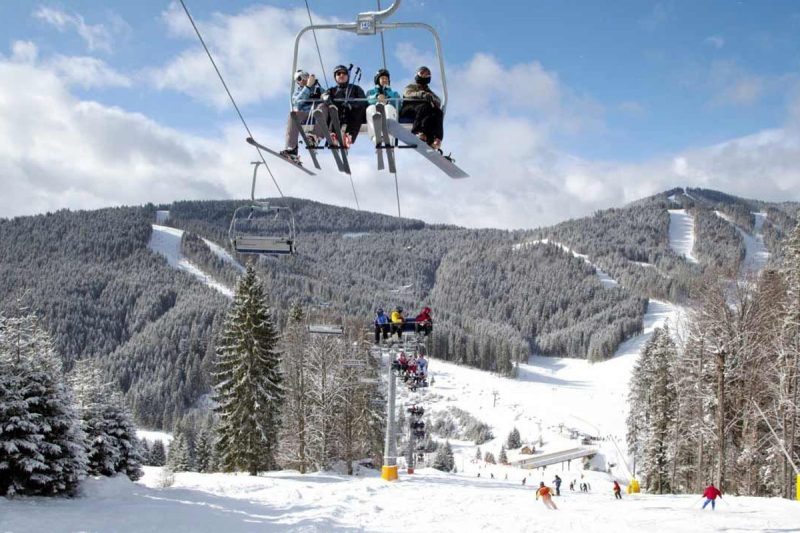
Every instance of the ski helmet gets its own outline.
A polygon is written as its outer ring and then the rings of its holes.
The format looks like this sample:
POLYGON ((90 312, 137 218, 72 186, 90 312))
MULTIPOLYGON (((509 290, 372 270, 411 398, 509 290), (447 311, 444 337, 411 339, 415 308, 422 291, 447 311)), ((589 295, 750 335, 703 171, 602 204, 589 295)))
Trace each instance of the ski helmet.
POLYGON ((390 82, 390 74, 388 70, 386 69, 379 69, 376 73, 374 77, 374 83, 375 85, 379 85, 379 81, 380 77, 385 75, 390 82))
POLYGON ((402 313, 403 312, 403 308, 401 306, 397 306, 396 309, 397 311, 402 313))
POLYGON ((417 69, 417 73, 415 77, 415 83, 422 85, 428 85, 431 80, 430 69, 426 66, 421 66, 417 69), (429 74, 426 76, 422 76, 421 74, 423 71, 429 74))
POLYGON ((343 65, 340 64, 335 67, 333 71, 334 76, 339 72, 344 72, 349 74, 349 70, 347 66, 343 65))
POLYGON ((379 315, 384 313, 384 310, 380 307, 376 309, 376 314, 378 314, 379 315))
POLYGON ((309 73, 301 69, 299 69, 295 72, 294 77, 294 81, 298 82, 302 80, 307 80, 309 77, 309 73))

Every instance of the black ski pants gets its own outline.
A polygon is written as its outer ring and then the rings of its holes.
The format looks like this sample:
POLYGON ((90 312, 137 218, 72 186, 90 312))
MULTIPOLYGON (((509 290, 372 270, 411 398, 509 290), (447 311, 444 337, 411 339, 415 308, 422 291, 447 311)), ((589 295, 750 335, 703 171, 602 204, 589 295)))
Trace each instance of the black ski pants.
POLYGON ((375 344, 378 344, 380 341, 381 331, 383 336, 383 340, 387 340, 389 334, 390 328, 389 324, 375 324, 375 344))
POLYGON ((402 117, 413 118, 414 122, 412 128, 412 133, 417 134, 421 133, 425 135, 428 144, 433 143, 435 139, 443 140, 443 113, 441 109, 425 102, 414 105, 403 105, 402 117))

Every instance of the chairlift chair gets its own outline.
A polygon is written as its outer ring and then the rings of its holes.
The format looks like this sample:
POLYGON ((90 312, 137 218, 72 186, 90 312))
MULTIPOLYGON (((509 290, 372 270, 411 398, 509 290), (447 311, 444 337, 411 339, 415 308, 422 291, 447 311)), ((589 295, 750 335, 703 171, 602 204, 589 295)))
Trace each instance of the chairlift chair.
MULTIPOLYGON (((433 37, 441 80, 442 89, 441 110, 445 115, 448 99, 448 88, 445 67, 440 38, 437 32, 431 25, 420 22, 388 22, 384 21, 398 10, 402 0, 395 0, 393 4, 384 10, 363 12, 357 15, 356 22, 329 24, 312 24, 301 29, 296 36, 295 41, 292 72, 297 72, 300 40, 306 32, 320 30, 334 30, 350 32, 359 36, 374 36, 385 31, 400 29, 419 29, 429 32, 433 37)), ((459 168, 454 163, 420 141, 411 132, 412 124, 392 119, 385 119, 387 130, 385 137, 394 137, 406 144, 400 146, 397 142, 387 143, 381 148, 391 153, 397 148, 413 148, 452 178, 465 178, 469 175, 459 168)), ((291 113, 293 108, 292 97, 295 89, 296 81, 293 76, 290 84, 289 97, 289 108, 291 113)), ((301 127, 308 133, 314 133, 314 125, 306 124, 301 127)), ((366 131, 368 127, 364 123, 360 131, 366 131)), ((379 170, 383 161, 379 159, 379 170)), ((394 172, 390 165, 390 171, 394 172)))
POLYGON ((294 216, 292 210, 287 206, 278 206, 265 202, 256 201, 254 195, 257 171, 259 166, 263 162, 252 162, 255 165, 251 193, 251 204, 239 207, 234 211, 229 228, 229 240, 234 251, 241 254, 268 255, 278 256, 294 254, 296 241, 294 216))

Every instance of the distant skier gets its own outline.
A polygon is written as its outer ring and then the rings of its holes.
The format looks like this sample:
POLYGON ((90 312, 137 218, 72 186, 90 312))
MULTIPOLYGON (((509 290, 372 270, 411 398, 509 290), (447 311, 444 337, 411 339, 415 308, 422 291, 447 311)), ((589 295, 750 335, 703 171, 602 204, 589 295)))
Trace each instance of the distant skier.
POLYGON ((556 496, 560 496, 560 487, 562 482, 561 478, 557 475, 555 475, 553 482, 555 486, 556 490, 556 496))
POLYGON ((622 499, 621 492, 621 488, 618 482, 615 480, 613 484, 613 491, 616 499, 622 499))
POLYGON ((537 500, 541 497, 545 506, 552 510, 557 510, 556 506, 552 500, 551 489, 544 484, 544 482, 540 482, 539 487, 536 492, 536 498, 537 500))
POLYGON ((380 344, 380 336, 382 331, 384 342, 388 339, 390 329, 389 318, 381 307, 376 310, 376 317, 374 321, 375 329, 375 344, 380 344))
POLYGON ((526 484, 526 479, 528 478, 524 477, 523 476, 522 482, 522 486, 525 486, 526 484))
POLYGON ((712 483, 704 490, 703 495, 706 499, 701 509, 705 509, 708 504, 711 503, 712 510, 715 510, 715 501, 717 497, 722 498, 722 494, 720 490, 715 487, 713 483, 712 483))

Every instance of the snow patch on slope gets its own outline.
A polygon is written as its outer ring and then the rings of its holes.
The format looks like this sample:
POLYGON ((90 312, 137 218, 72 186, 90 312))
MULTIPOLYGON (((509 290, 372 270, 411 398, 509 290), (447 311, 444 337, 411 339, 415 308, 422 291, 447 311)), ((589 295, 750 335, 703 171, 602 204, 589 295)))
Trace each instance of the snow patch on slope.
POLYGON ((599 267, 591 262, 586 254, 582 254, 578 253, 567 246, 557 242, 546 239, 541 239, 539 240, 534 240, 522 243, 517 243, 512 246, 512 250, 519 250, 525 247, 541 244, 552 244, 558 247, 564 251, 571 254, 575 257, 583 259, 588 264, 594 268, 597 276, 604 287, 615 287, 619 286, 617 281, 599 267))
POLYGON ((763 227, 767 214, 762 212, 752 212, 755 218, 754 233, 750 234, 738 226, 729 216, 724 213, 719 211, 715 211, 716 215, 732 224, 744 241, 746 253, 745 258, 740 268, 740 278, 746 278, 752 275, 757 275, 766 265, 769 259, 770 255, 764 244, 763 227))
POLYGON ((216 290, 229 298, 233 298, 233 291, 229 288, 215 280, 186 258, 182 253, 180 247, 183 230, 175 228, 153 224, 153 231, 148 246, 151 250, 164 256, 171 267, 184 271, 195 277, 208 286, 216 290))
POLYGON ((697 259, 692 253, 695 239, 694 232, 694 218, 684 209, 668 210, 670 216, 669 233, 669 243, 671 248, 680 256, 684 256, 687 261, 691 263, 698 263, 697 259))
POLYGON ((207 239, 203 238, 203 241, 215 255, 225 262, 232 266, 241 273, 245 273, 246 268, 242 265, 223 247, 207 239))
POLYGON ((169 433, 161 431, 136 429, 136 432, 138 439, 146 441, 151 444, 158 440, 162 441, 163 444, 167 446, 170 444, 173 439, 173 435, 169 433))

